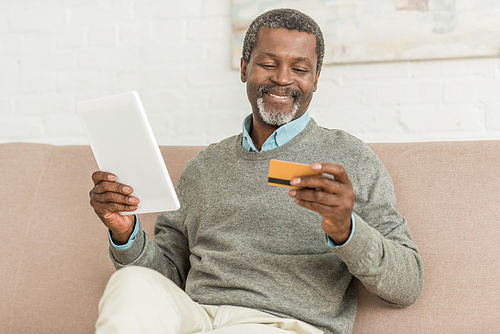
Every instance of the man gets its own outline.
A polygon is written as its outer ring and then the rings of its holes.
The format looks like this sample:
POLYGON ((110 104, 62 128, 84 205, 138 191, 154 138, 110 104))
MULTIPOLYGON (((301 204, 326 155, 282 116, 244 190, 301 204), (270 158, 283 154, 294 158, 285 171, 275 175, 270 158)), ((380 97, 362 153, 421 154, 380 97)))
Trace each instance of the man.
POLYGON ((251 25, 245 38, 240 77, 245 84, 253 113, 244 120, 243 133, 209 146, 188 163, 176 187, 182 209, 160 214, 156 223, 154 240, 149 239, 135 216, 119 216, 118 211, 133 212, 139 203, 128 186, 116 183, 114 174, 102 172, 93 173, 94 187, 90 194, 93 209, 109 229, 111 258, 118 270, 110 280, 100 304, 100 316, 96 325, 98 333, 195 333, 209 331, 220 333, 351 333, 356 310, 355 276, 372 292, 395 307, 411 305, 421 293, 423 277, 422 263, 405 221, 396 210, 393 186, 388 173, 376 156, 364 143, 342 131, 320 128, 310 117, 307 110, 318 83, 324 51, 323 37, 317 24, 309 17, 295 10, 281 9, 262 14, 251 25), (305 189, 288 190, 266 184, 270 158, 310 164, 320 175, 295 178, 291 183, 305 189))

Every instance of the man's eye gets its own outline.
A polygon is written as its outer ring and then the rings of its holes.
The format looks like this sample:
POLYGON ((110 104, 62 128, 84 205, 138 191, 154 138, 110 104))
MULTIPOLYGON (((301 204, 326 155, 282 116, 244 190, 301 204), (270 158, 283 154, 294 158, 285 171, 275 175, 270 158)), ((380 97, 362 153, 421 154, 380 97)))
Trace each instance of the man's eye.
POLYGON ((276 67, 275 65, 267 64, 261 64, 262 67, 268 69, 272 69, 276 67))
POLYGON ((294 71, 301 73, 305 73, 309 71, 308 70, 301 68, 294 68, 294 71))

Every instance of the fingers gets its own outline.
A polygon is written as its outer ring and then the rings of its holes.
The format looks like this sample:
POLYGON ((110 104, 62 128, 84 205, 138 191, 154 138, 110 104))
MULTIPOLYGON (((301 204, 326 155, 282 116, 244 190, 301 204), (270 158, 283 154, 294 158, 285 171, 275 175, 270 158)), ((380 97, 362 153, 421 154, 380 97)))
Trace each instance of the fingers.
POLYGON ((126 185, 115 182, 112 180, 116 180, 116 176, 110 173, 99 171, 93 173, 92 178, 95 185, 89 194, 90 198, 90 203, 96 213, 99 217, 107 219, 113 212, 125 212, 138 210, 137 209, 139 201, 136 197, 131 196, 133 189, 126 185))
MULTIPOLYGON (((130 196, 112 192, 105 192, 103 193, 94 193, 91 197, 91 204, 103 205, 110 208, 114 205, 112 204, 120 205, 120 208, 124 206, 133 206, 137 207, 139 201, 137 198, 130 196)), ((114 210, 117 211, 122 211, 120 210, 114 210)), ((96 206, 92 205, 94 208, 96 206)))
POLYGON ((92 205, 96 214, 103 220, 107 220, 111 219, 113 215, 119 212, 130 212, 131 214, 139 207, 136 205, 131 205, 115 203, 103 203, 91 201, 91 205, 92 205))
POLYGON ((101 194, 95 193, 91 196, 90 201, 91 206, 93 207, 96 214, 100 217, 104 219, 109 219, 113 213, 120 212, 131 212, 137 210, 139 201, 137 198, 117 193, 107 192, 101 194))
POLYGON ((338 202, 339 196, 335 194, 329 193, 320 189, 293 189, 289 191, 291 197, 295 198, 296 202, 303 201, 318 204, 318 209, 320 205, 327 206, 338 206, 338 202))
POLYGON ((303 188, 319 189, 332 194, 340 192, 347 187, 347 189, 352 188, 351 182, 345 170, 342 166, 328 163, 316 163, 312 165, 312 169, 320 174, 319 176, 306 176, 295 178, 290 181, 291 185, 303 188), (323 174, 328 174, 334 177, 327 176, 323 174))
POLYGON ((341 165, 328 163, 314 163, 311 167, 313 170, 321 174, 328 174, 333 176, 335 180, 336 180, 341 183, 346 184, 350 183, 350 180, 345 169, 341 165))
POLYGON ((316 189, 309 189, 297 190, 293 189, 289 191, 289 195, 294 198, 294 200, 298 205, 317 212, 324 217, 340 213, 343 215, 350 215, 353 208, 355 197, 354 192, 349 189, 335 193, 328 193, 322 190, 316 189))
MULTIPOLYGON (((318 213, 322 216, 331 216, 332 214, 332 209, 338 210, 342 207, 340 202, 336 203, 332 201, 332 202, 328 204, 324 204, 313 200, 303 199, 299 198, 295 196, 294 199, 295 203, 302 207, 309 209, 318 213)), ((346 211, 348 211, 348 209, 346 206, 346 211)))
POLYGON ((297 186, 306 189, 293 189, 289 191, 289 195, 294 198, 296 203, 302 206, 315 211, 324 216, 332 215, 334 211, 348 212, 352 211, 355 195, 349 178, 346 171, 342 166, 328 163, 317 163, 312 165, 313 170, 321 174, 316 176, 305 176, 298 178, 291 179, 291 185, 297 186), (334 177, 332 178, 323 174, 329 174, 334 177))
MULTIPOLYGON (((92 179, 94 183, 94 188, 90 192, 90 198, 97 194, 104 194, 108 192, 120 194, 125 195, 130 195, 133 191, 132 187, 119 183, 115 182, 117 178, 114 174, 100 171, 97 171, 92 174, 92 179)), ((110 197, 111 198, 106 198, 106 202, 110 202, 114 199, 110 197)), ((109 194, 105 196, 112 196, 109 194)))
POLYGON ((101 171, 97 171, 92 174, 92 179, 95 185, 103 181, 109 181, 113 182, 117 179, 115 175, 111 173, 101 171))
POLYGON ((114 182, 102 181, 100 183, 96 184, 94 188, 93 189, 94 193, 98 194, 108 192, 118 193, 122 194, 127 195, 131 194, 133 192, 132 188, 126 185, 114 182))

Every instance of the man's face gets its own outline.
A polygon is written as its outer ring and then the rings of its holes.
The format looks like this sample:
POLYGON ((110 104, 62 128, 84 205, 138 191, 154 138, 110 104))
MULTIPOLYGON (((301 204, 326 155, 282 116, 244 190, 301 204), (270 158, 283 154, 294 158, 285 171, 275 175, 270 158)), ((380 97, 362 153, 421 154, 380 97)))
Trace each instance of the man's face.
POLYGON ((252 51, 249 63, 241 60, 241 81, 247 84, 247 94, 256 120, 270 126, 278 127, 299 117, 305 113, 316 89, 320 72, 316 73, 317 56, 316 51, 316 35, 294 30, 261 28, 258 33, 257 43, 252 51))

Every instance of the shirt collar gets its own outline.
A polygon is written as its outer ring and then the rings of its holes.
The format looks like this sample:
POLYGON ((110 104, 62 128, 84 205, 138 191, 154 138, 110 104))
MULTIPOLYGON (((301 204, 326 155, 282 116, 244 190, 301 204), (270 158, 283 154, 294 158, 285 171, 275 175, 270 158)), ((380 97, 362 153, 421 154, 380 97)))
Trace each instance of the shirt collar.
MULTIPOLYGON (((311 118, 307 111, 302 116, 280 127, 272 133, 272 134, 263 144, 260 152, 267 151, 271 150, 285 144, 305 129, 311 118)), ((256 148, 249 134, 251 131, 253 118, 251 113, 244 119, 242 129, 243 133, 242 146, 245 150, 252 152, 259 152, 256 148)))

